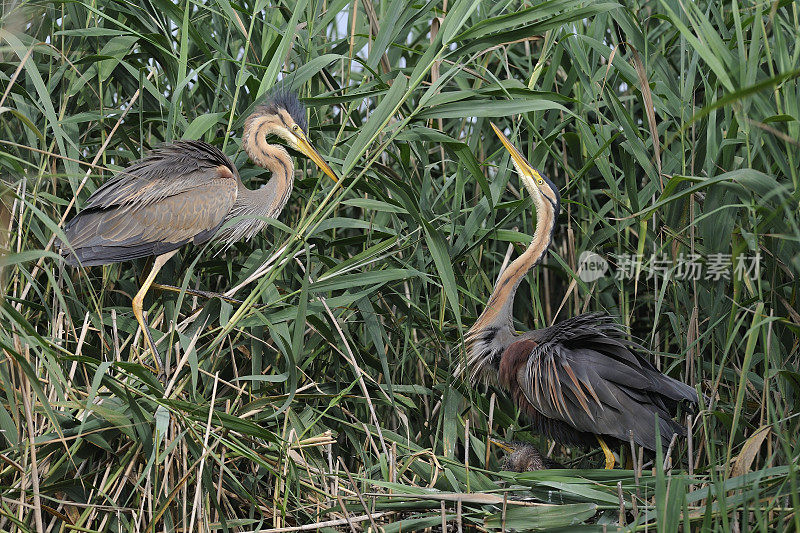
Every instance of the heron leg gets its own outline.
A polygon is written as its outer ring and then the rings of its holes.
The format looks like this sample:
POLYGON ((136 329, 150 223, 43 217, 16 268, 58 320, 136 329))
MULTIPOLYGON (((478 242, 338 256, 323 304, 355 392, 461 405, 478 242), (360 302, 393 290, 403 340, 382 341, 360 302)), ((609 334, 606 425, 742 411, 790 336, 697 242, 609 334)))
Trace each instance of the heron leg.
POLYGON ((137 293, 133 299, 132 306, 134 314, 145 336, 148 347, 152 353, 160 376, 163 372, 163 362, 156 348, 148 325, 143 316, 143 303, 144 297, 152 284, 157 274, 163 266, 178 250, 175 250, 156 257, 152 268, 150 272, 137 293))
POLYGON ((612 451, 601 437, 598 434, 596 437, 602 449, 605 456, 605 469, 613 469, 615 464, 615 459, 612 451))

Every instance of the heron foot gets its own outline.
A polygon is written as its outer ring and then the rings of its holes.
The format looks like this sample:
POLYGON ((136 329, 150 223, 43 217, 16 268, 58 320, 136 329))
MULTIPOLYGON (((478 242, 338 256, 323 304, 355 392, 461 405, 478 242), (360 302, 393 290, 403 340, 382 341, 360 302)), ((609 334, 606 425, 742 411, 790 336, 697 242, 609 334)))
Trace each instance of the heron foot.
POLYGON ((603 451, 605 458, 605 469, 613 469, 615 465, 615 458, 612 451, 601 437, 597 435, 597 439, 603 451))
MULTIPOLYGON (((186 288, 184 292, 189 295, 209 299, 218 298, 229 303, 242 305, 245 301, 229 297, 224 294, 211 291, 206 291, 194 289, 186 288)), ((176 286, 165 284, 153 283, 151 286, 156 289, 181 293, 182 289, 176 286)))
POLYGON ((145 338, 146 348, 152 352, 158 373, 159 379, 164 372, 164 367, 163 362, 157 349, 150 330, 149 325, 143 313, 142 305, 143 297, 142 290, 140 289, 133 301, 132 305, 133 311, 138 323, 144 334, 145 338))
POLYGON ((147 320, 147 317, 143 314, 144 329, 149 347, 154 357, 155 363, 156 361, 157 378, 160 382, 166 378, 165 366, 156 346, 147 320))
POLYGON ((149 349, 152 353, 157 367, 158 375, 158 380, 165 376, 163 362, 157 350, 148 325, 143 313, 143 305, 144 297, 152 284, 158 272, 163 266, 178 250, 175 250, 156 257, 152 268, 146 279, 133 299, 132 304, 133 311, 138 323, 144 334, 149 349))

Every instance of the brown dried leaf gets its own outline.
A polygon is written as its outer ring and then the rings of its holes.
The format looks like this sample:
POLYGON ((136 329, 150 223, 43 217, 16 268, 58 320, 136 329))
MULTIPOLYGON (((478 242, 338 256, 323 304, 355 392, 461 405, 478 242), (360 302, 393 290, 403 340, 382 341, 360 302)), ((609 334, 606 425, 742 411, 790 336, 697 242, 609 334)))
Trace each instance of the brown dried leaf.
POLYGON ((741 451, 734 461, 733 467, 730 475, 733 477, 748 473, 753 462, 763 442, 771 432, 771 426, 762 426, 746 440, 741 451))

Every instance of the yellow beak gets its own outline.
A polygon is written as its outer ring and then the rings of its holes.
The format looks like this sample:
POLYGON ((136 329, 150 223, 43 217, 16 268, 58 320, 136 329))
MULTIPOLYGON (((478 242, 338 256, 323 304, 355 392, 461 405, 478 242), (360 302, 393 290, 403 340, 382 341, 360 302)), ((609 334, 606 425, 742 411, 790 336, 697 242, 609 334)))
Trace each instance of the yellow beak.
POLYGON ((505 136, 501 131, 494 123, 490 123, 497 136, 498 136, 506 149, 510 154, 517 167, 522 170, 524 170, 528 177, 538 177, 538 173, 530 164, 527 160, 505 136))
POLYGON ((304 135, 297 139, 297 149, 312 160, 323 172, 336 182, 340 180, 333 170, 311 144, 304 135))
POLYGON ((491 443, 508 453, 514 452, 514 448, 507 443, 503 441, 492 438, 490 438, 491 443))

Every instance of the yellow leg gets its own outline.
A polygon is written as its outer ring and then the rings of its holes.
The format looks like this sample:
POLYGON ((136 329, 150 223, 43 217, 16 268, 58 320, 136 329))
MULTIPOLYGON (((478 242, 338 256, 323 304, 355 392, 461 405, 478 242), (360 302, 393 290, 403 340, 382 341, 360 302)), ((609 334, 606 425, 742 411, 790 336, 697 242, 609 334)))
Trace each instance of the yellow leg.
POLYGON ((143 315, 143 303, 144 297, 154 280, 158 272, 163 266, 177 251, 176 250, 156 257, 152 269, 139 290, 133 299, 132 306, 134 314, 144 334, 148 347, 152 353, 160 376, 163 371, 163 364, 152 337, 148 326, 143 315))
POLYGON ((600 436, 596 436, 597 439, 604 453, 605 457, 605 469, 613 469, 615 464, 615 460, 614 456, 612 452, 605 442, 600 436))

